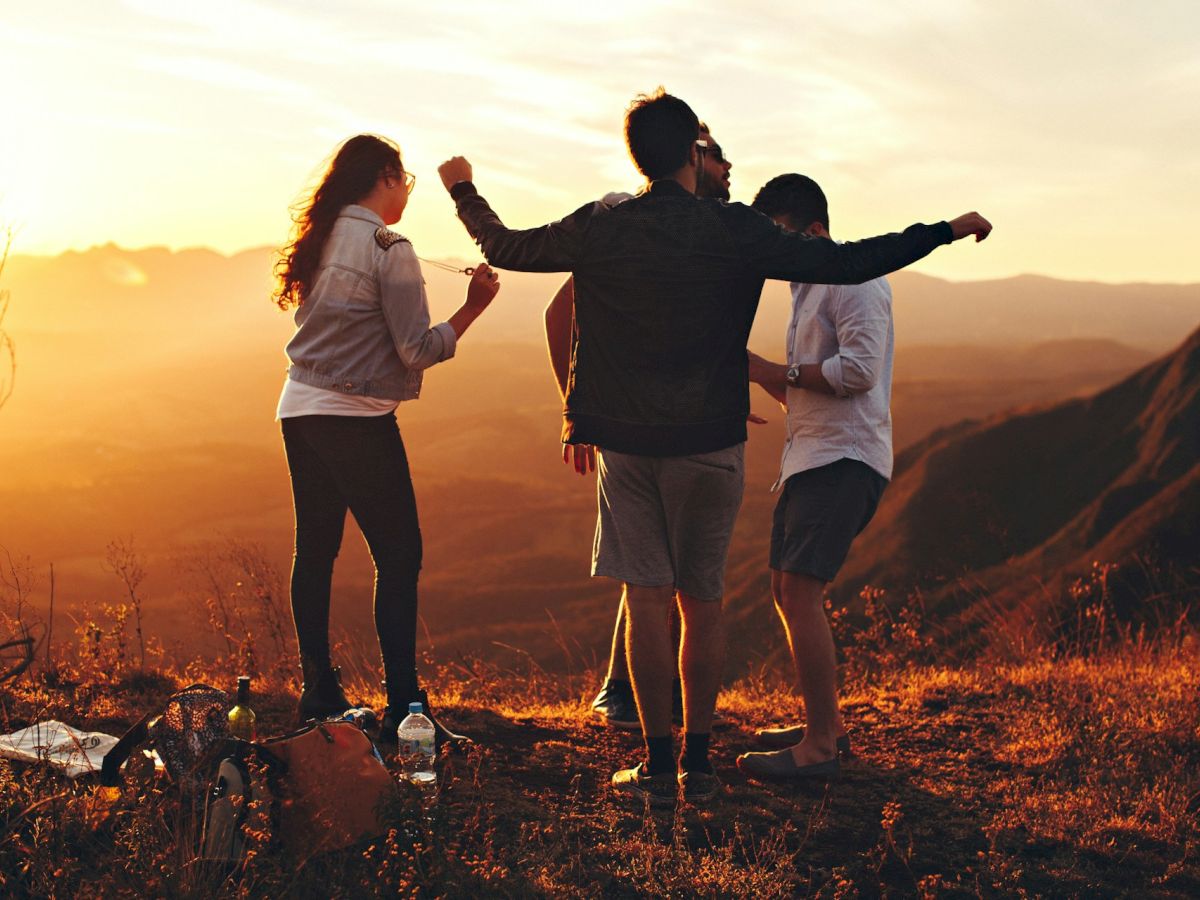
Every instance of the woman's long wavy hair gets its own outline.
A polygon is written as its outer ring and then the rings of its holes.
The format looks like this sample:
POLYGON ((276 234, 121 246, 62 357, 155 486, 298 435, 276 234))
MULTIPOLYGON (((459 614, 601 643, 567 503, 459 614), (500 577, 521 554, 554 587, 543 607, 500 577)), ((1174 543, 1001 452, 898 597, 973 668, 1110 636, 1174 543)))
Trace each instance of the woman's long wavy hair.
POLYGON ((280 251, 275 267, 278 286, 273 298, 279 307, 285 310, 302 304, 309 292, 320 261, 323 249, 341 209, 366 197, 374 187, 380 177, 387 174, 402 177, 404 169, 398 147, 389 140, 373 135, 362 134, 348 139, 339 149, 310 199, 301 204, 294 217, 293 240, 280 251))

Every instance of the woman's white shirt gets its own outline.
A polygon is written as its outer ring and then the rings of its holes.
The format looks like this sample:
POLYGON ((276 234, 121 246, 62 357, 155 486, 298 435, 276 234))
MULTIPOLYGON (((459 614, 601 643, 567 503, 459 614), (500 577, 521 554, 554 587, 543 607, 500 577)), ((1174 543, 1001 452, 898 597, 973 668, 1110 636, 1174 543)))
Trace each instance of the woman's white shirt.
POLYGON ((383 415, 395 410, 398 405, 396 400, 344 393, 316 387, 287 378, 280 396, 275 419, 312 415, 369 416, 383 415))

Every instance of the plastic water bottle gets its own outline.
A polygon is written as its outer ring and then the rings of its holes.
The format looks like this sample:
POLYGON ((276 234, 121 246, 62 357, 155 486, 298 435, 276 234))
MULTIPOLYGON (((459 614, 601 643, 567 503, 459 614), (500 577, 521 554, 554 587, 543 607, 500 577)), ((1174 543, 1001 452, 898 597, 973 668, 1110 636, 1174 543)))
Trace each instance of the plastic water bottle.
POLYGON ((409 706, 409 714, 402 720, 397 729, 398 749, 403 772, 408 779, 426 792, 431 792, 436 785, 436 775, 434 763, 436 757, 435 730, 432 721, 423 714, 423 705, 419 702, 411 702, 409 706))

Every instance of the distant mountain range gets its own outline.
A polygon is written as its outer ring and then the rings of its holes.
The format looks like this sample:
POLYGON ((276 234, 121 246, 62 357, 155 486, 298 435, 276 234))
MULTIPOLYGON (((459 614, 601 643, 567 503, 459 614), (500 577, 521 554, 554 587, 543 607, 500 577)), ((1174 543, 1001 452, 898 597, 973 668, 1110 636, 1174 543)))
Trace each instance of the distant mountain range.
MULTIPOLYGON (((259 339, 261 330, 286 319, 270 304, 272 248, 255 248, 228 257, 203 249, 172 252, 160 247, 129 251, 111 244, 52 257, 13 256, 4 276, 14 298, 7 328, 16 335, 22 329, 84 332, 121 330, 139 336, 155 335, 172 346, 196 335, 219 336, 228 342, 259 339)), ((1065 281, 1029 275, 990 281, 951 282, 903 270, 892 275, 899 345, 1028 345, 1060 340, 1105 339, 1156 352, 1167 350, 1200 321, 1200 285, 1110 284, 1065 281)), ((542 311, 564 276, 506 272, 501 296, 477 326, 477 340, 540 340, 542 311)), ((771 282, 764 295, 752 342, 768 349, 781 344, 789 310, 785 284, 771 282)), ((426 265, 424 273, 434 314, 447 315, 461 300, 466 284, 464 276, 426 265)))

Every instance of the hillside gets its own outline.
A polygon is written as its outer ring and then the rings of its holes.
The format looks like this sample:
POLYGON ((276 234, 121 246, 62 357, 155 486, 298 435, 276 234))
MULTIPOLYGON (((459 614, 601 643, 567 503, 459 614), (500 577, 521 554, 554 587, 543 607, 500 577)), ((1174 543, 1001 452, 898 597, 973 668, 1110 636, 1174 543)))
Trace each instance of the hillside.
POLYGON ((1044 614, 1071 578, 1089 573, 1093 563, 1122 564, 1140 558, 1176 572, 1184 583, 1196 584, 1200 557, 1200 334, 1198 330, 1174 351, 1095 395, 950 427, 910 448, 898 460, 896 477, 846 567, 843 588, 850 591, 867 582, 899 591, 948 585, 939 598, 959 607, 972 595, 989 595, 993 604, 1027 603, 1044 614))
MULTIPOLYGON (((164 780, 131 777, 113 794, 85 776, 71 783, 38 766, 0 761, 0 892, 9 897, 94 896, 375 897, 405 895, 460 897, 656 897, 1037 896, 1190 897, 1199 891, 1197 792, 1200 788, 1200 711, 1195 702, 1196 656, 1179 634, 1157 647, 1125 645, 1076 659, 1032 653, 1017 665, 957 669, 893 656, 893 667, 848 685, 843 703, 856 750, 840 781, 824 785, 758 785, 738 775, 733 757, 749 747, 753 729, 775 722, 794 700, 774 677, 757 677, 730 686, 719 701, 736 723, 714 735, 713 760, 725 790, 709 805, 657 812, 613 798, 606 785, 613 771, 637 759, 638 736, 594 725, 584 706, 597 672, 550 676, 534 667, 503 669, 472 658, 426 675, 447 718, 478 742, 467 755, 442 758, 437 801, 425 816, 411 794, 388 812, 389 835, 310 861, 271 848, 269 827, 251 832, 252 859, 233 873, 189 864, 199 817, 181 806, 178 789, 164 780)), ((232 683, 229 665, 180 658, 163 670, 140 675, 116 664, 95 672, 82 657, 45 680, 38 674, 0 688, 0 729, 8 731, 46 716, 117 734, 184 682, 232 683)), ((289 731, 295 684, 265 674, 254 679, 260 736, 289 731)), ((375 687, 353 682, 349 694, 379 704, 375 687)))

